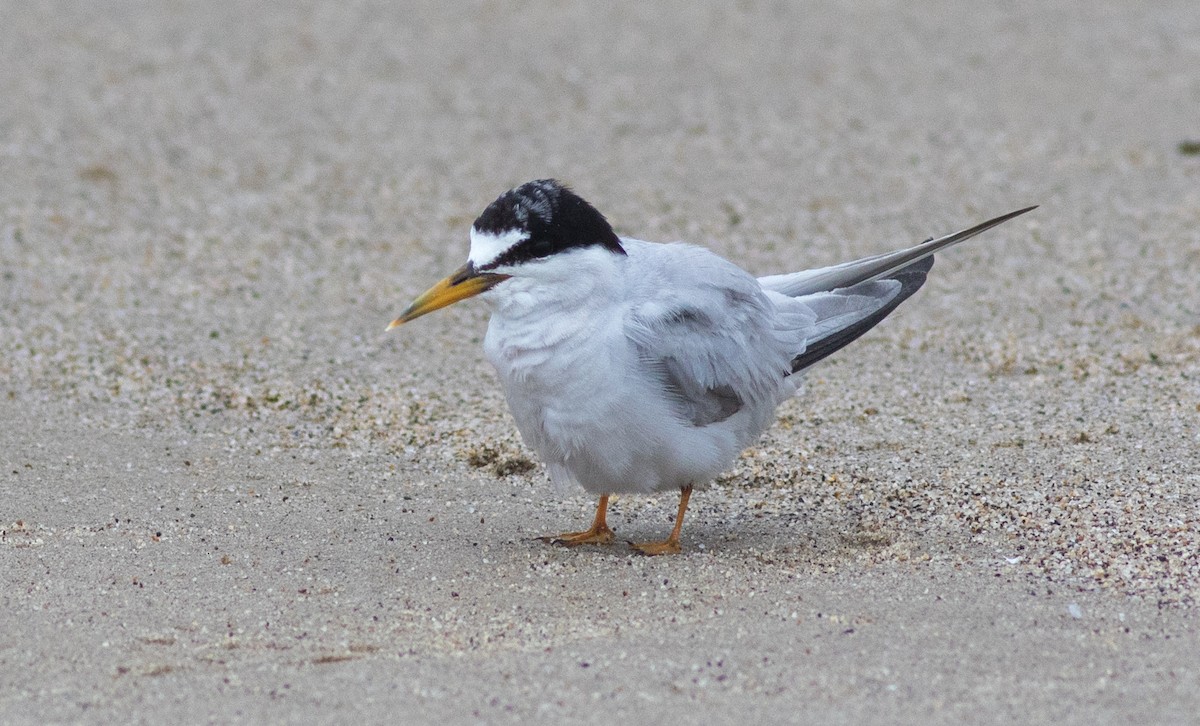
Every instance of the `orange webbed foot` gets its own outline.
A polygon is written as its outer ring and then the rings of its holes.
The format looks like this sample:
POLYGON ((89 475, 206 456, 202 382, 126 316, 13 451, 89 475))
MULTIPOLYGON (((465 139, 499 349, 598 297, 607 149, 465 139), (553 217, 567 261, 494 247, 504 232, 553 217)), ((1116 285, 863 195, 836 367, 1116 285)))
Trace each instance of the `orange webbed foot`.
POLYGON ((606 526, 601 529, 593 528, 585 531, 564 533, 557 535, 539 537, 541 541, 551 544, 571 547, 589 544, 605 545, 614 542, 614 532, 606 526))
POLYGON ((659 542, 640 543, 628 542, 635 551, 648 556, 654 556, 681 553, 680 536, 682 525, 693 487, 689 485, 681 488, 681 496, 673 530, 666 540, 659 542))
POLYGON ((653 556, 675 554, 679 554, 683 551, 677 538, 670 538, 660 542, 637 543, 633 542, 628 543, 635 551, 643 555, 649 556, 653 556))
POLYGON ((538 538, 543 542, 571 547, 588 544, 611 544, 614 540, 614 532, 606 525, 606 515, 609 498, 608 494, 600 497, 593 523, 588 530, 577 532, 570 532, 552 536, 547 536, 538 538))

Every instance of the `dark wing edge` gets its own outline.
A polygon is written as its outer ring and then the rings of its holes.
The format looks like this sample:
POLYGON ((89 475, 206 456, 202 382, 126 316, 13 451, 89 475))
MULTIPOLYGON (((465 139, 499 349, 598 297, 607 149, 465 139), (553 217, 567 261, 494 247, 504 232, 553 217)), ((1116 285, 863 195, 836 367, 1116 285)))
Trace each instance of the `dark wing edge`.
POLYGON ((792 373, 797 373, 815 364, 853 342, 879 323, 890 314, 902 303, 922 287, 934 262, 934 257, 930 255, 911 264, 884 278, 894 280, 901 284, 901 289, 890 301, 873 313, 845 327, 835 331, 822 338, 809 342, 804 352, 792 359, 792 373))

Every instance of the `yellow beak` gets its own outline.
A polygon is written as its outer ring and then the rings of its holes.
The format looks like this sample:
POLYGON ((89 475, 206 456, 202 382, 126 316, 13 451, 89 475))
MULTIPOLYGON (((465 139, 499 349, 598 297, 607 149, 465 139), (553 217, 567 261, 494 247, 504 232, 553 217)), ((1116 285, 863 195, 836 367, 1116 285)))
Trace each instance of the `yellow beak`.
POLYGON ((428 313, 484 292, 510 276, 491 273, 477 273, 472 264, 468 263, 432 287, 420 296, 397 318, 387 326, 388 331, 428 313))

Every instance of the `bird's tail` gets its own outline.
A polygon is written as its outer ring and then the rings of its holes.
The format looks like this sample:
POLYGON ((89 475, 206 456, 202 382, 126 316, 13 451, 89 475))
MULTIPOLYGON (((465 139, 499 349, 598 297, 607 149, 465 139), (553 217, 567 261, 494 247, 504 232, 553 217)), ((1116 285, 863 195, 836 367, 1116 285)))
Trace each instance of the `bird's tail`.
POLYGON ((796 373, 816 363, 849 344, 879 323, 923 285, 935 259, 931 255, 912 263, 882 280, 870 280, 846 289, 811 295, 812 300, 804 299, 818 314, 819 337, 810 338, 803 352, 792 359, 792 372, 796 373), (855 308, 848 312, 824 315, 827 308, 844 308, 849 306, 855 308))
POLYGON ((808 305, 818 316, 816 333, 808 338, 804 350, 792 360, 792 371, 797 372, 812 365, 852 342, 881 321, 923 285, 932 266, 934 254, 1036 208, 1031 206, 998 217, 967 229, 908 248, 816 270, 758 278, 763 288, 793 298, 808 305))

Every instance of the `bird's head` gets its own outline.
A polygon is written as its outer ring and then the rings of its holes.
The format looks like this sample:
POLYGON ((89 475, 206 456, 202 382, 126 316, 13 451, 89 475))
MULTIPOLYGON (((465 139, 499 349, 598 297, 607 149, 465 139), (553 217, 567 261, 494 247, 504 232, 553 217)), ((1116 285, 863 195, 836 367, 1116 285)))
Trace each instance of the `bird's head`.
POLYGON ((599 247, 620 255, 626 254, 615 232, 601 213, 561 183, 551 179, 528 182, 502 194, 475 220, 470 231, 470 250, 467 263, 420 296, 388 326, 389 330, 425 314, 486 291, 558 255, 582 248, 599 247))

